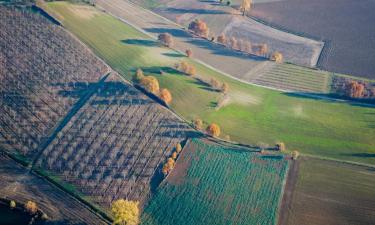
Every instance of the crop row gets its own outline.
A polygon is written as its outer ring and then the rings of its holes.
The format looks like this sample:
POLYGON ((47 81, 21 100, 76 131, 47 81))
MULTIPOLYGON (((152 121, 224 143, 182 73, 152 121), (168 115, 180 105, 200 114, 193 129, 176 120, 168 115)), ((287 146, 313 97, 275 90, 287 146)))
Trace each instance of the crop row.
POLYGON ((1 116, 0 121, 0 145, 10 148, 14 148, 26 155, 33 155, 42 141, 51 131, 61 118, 65 116, 74 103, 84 94, 90 84, 97 81, 107 70, 106 66, 67 33, 57 26, 52 24, 44 17, 26 11, 22 11, 0 6, 1 17, 0 26, 0 110, 1 116))

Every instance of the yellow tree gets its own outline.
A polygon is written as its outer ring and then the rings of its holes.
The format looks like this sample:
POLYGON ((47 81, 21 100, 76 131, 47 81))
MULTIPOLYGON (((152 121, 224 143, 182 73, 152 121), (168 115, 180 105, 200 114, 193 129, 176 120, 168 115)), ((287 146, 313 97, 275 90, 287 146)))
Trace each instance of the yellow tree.
POLYGON ((172 100, 172 96, 168 89, 165 89, 165 88, 161 90, 159 95, 162 100, 167 104, 170 104, 172 100))
POLYGON ((35 214, 37 212, 38 208, 36 203, 32 201, 27 201, 26 205, 25 203, 25 208, 27 212, 29 212, 31 214, 35 214))
POLYGON ((114 220, 113 224, 116 225, 135 225, 139 224, 139 214, 140 216, 139 207, 139 202, 137 201, 132 201, 121 199, 120 199, 113 202, 111 208, 112 213, 114 218, 114 220))
POLYGON ((218 137, 220 134, 221 133, 220 128, 217 124, 213 123, 209 125, 206 130, 208 134, 212 135, 210 136, 218 137))
POLYGON ((241 7, 240 5, 240 10, 243 14, 244 17, 246 12, 247 13, 251 8, 252 2, 252 0, 242 0, 241 7))
POLYGON ((276 51, 271 55, 271 58, 269 58, 273 61, 278 62, 276 63, 281 63, 283 60, 283 56, 280 52, 276 51))
POLYGON ((145 76, 140 80, 140 84, 150 92, 157 94, 159 91, 159 83, 157 79, 155 77, 151 76, 145 76))

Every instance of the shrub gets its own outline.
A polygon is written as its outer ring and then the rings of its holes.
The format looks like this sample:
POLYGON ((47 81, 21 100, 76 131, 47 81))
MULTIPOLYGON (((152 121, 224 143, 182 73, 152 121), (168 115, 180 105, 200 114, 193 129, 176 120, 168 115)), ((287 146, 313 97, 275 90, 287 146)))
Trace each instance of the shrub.
POLYGON ((220 34, 217 38, 217 42, 225 45, 227 41, 226 36, 224 34, 220 34))
POLYGON ((203 126, 203 121, 200 119, 198 118, 194 120, 194 127, 199 130, 202 130, 203 126))
POLYGON ((207 38, 209 33, 209 29, 206 23, 199 19, 196 19, 189 24, 188 29, 195 33, 196 34, 203 37, 207 38))
POLYGON ((26 211, 31 214, 35 214, 37 212, 38 208, 36 203, 32 201, 27 201, 26 205, 25 206, 26 211))
POLYGON ((228 6, 232 5, 231 4, 231 1, 227 1, 226 4, 228 6))
POLYGON ((113 202, 111 207, 111 211, 113 215, 114 219, 114 224, 138 225, 139 223, 139 215, 140 217, 139 202, 137 201, 130 201, 122 199, 120 199, 113 202))
POLYGON ((273 61, 278 62, 276 63, 281 63, 283 60, 283 56, 280 52, 276 51, 271 55, 270 59, 273 61))
POLYGON ((220 128, 217 124, 213 123, 209 125, 206 130, 208 134, 212 136, 217 137, 219 136, 221 131, 220 132, 220 128))
POLYGON ((349 82, 347 86, 347 95, 352 98, 362 98, 364 95, 365 86, 357 81, 352 80, 352 81, 349 82))
POLYGON ((151 76, 145 76, 140 80, 140 84, 148 91, 155 94, 159 92, 159 83, 157 79, 155 77, 151 76))
POLYGON ((192 50, 188 49, 185 51, 185 52, 187 56, 188 58, 189 56, 189 58, 193 56, 193 54, 192 50))
POLYGON ((243 14, 244 17, 246 13, 250 10, 252 2, 252 0, 242 0, 241 7, 240 5, 240 10, 243 14))
POLYGON ((213 89, 220 89, 220 82, 214 78, 211 78, 210 80, 210 84, 213 89))
POLYGON ((238 50, 239 48, 238 43, 235 37, 231 37, 229 41, 229 46, 233 49, 238 50))
POLYGON ((137 83, 141 81, 143 77, 144 78, 145 77, 143 73, 142 69, 138 68, 133 76, 133 81, 137 83))
POLYGON ((168 47, 172 47, 174 43, 174 41, 172 35, 168 33, 163 33, 158 35, 158 40, 164 45, 168 47))
POLYGON ((172 96, 168 89, 165 89, 165 88, 161 90, 159 96, 166 104, 170 104, 172 101, 172 96))
POLYGON ((252 46, 250 41, 245 41, 242 43, 241 50, 241 51, 251 54, 252 52, 252 46))

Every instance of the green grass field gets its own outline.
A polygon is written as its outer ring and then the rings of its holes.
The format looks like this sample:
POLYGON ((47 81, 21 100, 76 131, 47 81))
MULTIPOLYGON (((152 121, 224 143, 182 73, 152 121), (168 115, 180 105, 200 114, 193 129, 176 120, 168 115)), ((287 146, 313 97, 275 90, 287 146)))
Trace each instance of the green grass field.
POLYGON ((224 135, 229 135, 232 140, 243 143, 252 144, 267 143, 271 145, 278 141, 284 141, 290 150, 296 149, 303 153, 316 155, 344 160, 375 164, 375 108, 371 107, 357 106, 342 102, 333 102, 292 95, 250 85, 234 80, 195 62, 188 60, 196 65, 199 77, 206 79, 214 78, 229 85, 229 102, 219 109, 215 109, 216 102, 223 96, 219 93, 212 91, 203 84, 192 78, 169 70, 175 63, 187 59, 175 51, 159 46, 144 34, 115 18, 87 6, 72 5, 65 2, 50 2, 47 9, 59 17, 64 26, 88 45, 113 68, 122 74, 126 79, 130 79, 132 74, 137 67, 143 68, 146 74, 155 75, 159 80, 162 87, 167 87, 173 95, 173 102, 171 106, 176 112, 188 120, 199 117, 208 123, 217 122, 222 128, 224 135), (166 72, 163 76, 158 73, 160 69, 166 72))
POLYGON ((277 221, 278 209, 283 187, 284 180, 288 166, 288 161, 281 156, 262 155, 258 153, 229 148, 209 143, 205 143, 198 139, 193 139, 185 148, 176 166, 168 177, 158 188, 152 200, 145 209, 142 220, 143 224, 155 225, 160 224, 168 225, 177 224, 193 225, 202 224, 221 224, 225 225, 234 224, 257 224, 272 225, 277 221))
POLYGON ((360 167, 341 163, 322 160, 306 159, 301 159, 300 164, 298 178, 289 215, 287 224, 291 225, 310 224, 308 225, 328 224, 332 225, 349 224, 356 224, 371 225, 375 220, 375 173, 373 168, 360 167))

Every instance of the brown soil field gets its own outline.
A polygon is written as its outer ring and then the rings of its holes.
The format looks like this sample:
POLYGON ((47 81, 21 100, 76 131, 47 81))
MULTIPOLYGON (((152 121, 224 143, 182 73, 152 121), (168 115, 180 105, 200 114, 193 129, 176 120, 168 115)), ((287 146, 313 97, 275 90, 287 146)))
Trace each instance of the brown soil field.
POLYGON ((294 181, 287 183, 286 195, 289 188, 294 189, 293 193, 289 201, 284 199, 283 211, 288 213, 281 217, 279 224, 292 225, 308 224, 311 225, 321 225, 328 224, 332 225, 351 224, 371 225, 375 220, 375 170, 374 168, 355 165, 332 161, 304 157, 299 159, 298 173, 294 175, 297 182, 292 188, 294 181))
POLYGON ((283 1, 256 3, 251 13, 252 16, 259 18, 265 22, 290 31, 316 37, 327 42, 318 64, 319 67, 326 70, 356 76, 370 78, 375 78, 375 66, 373 52, 375 45, 375 28, 374 24, 375 18, 375 1, 369 0, 356 1, 346 0, 332 0, 328 1, 324 0, 285 0, 283 1))
POLYGON ((36 202, 38 206, 49 218, 48 224, 107 224, 107 222, 103 220, 69 195, 54 186, 40 177, 34 174, 11 159, 5 156, 0 154, 0 175, 1 179, 0 192, 0 197, 15 201, 19 203, 25 203, 30 200, 36 202))

